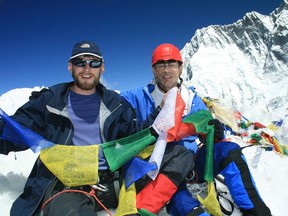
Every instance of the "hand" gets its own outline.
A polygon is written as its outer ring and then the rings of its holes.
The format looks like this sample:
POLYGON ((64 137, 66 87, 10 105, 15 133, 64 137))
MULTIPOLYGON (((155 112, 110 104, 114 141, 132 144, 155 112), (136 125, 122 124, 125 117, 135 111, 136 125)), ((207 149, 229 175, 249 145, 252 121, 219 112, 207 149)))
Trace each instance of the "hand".
POLYGON ((214 125, 214 138, 215 142, 218 142, 224 139, 224 128, 221 122, 217 119, 211 119, 213 120, 209 120, 208 124, 210 125, 214 125))
POLYGON ((151 125, 150 127, 150 131, 151 135, 152 135, 156 138, 158 138, 159 135, 151 125))
POLYGON ((30 97, 29 96, 29 101, 40 97, 43 92, 48 91, 48 88, 42 88, 41 91, 32 91, 30 97))

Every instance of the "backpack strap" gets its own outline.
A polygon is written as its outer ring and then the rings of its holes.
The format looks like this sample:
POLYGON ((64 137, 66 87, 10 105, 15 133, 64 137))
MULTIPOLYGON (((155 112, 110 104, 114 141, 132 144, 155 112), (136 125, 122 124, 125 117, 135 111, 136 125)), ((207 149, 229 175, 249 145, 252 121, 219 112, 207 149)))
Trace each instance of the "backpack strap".
POLYGON ((224 214, 228 216, 232 215, 232 214, 234 210, 234 203, 229 199, 222 194, 227 194, 227 192, 221 191, 217 189, 216 184, 216 180, 217 180, 221 183, 225 185, 224 178, 219 176, 219 175, 215 177, 214 182, 216 190, 218 203, 219 203, 221 210, 224 214), (220 199, 221 199, 225 200, 228 204, 229 202, 230 208, 225 208, 220 201, 220 199), (229 210, 227 209, 231 209, 232 210, 229 210))
POLYGON ((224 214, 229 216, 232 215, 232 214, 234 210, 234 203, 226 197, 222 195, 225 194, 227 194, 227 192, 219 191, 217 191, 217 198, 220 205, 221 210, 224 214), (232 210, 229 210, 224 207, 220 201, 220 198, 225 200, 228 204, 229 202, 230 208, 232 210))
POLYGON ((202 207, 198 206, 199 207, 195 207, 192 211, 187 214, 187 216, 197 216, 203 213, 205 213, 204 209, 202 207))
POLYGON ((45 193, 42 203, 45 203, 49 198, 53 196, 53 194, 55 191, 56 185, 58 184, 59 180, 55 177, 53 181, 48 187, 47 191, 45 193))

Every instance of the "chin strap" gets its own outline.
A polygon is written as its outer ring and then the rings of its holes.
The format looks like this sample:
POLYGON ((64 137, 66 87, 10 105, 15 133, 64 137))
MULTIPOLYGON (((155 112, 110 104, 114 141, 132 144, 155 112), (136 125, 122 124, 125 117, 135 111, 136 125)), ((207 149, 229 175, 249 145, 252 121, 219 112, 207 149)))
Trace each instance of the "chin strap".
POLYGON ((183 80, 180 76, 177 83, 177 88, 180 88, 183 82, 183 80))

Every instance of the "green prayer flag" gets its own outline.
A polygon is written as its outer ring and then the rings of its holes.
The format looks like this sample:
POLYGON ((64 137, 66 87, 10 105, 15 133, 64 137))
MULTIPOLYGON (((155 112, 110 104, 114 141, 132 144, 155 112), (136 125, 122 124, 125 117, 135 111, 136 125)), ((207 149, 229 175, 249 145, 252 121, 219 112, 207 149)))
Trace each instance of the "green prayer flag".
POLYGON ((195 127, 197 133, 205 133, 206 135, 206 159, 204 175, 204 179, 208 181, 213 181, 214 176, 213 171, 213 158, 214 132, 214 126, 208 124, 209 120, 213 119, 213 117, 209 111, 205 110, 201 110, 197 112, 190 115, 189 115, 183 119, 183 123, 193 123, 195 127))
POLYGON ((111 171, 114 172, 130 160, 136 155, 143 149, 149 145, 155 143, 156 139, 150 132, 150 128, 147 128, 143 130, 130 136, 108 142, 102 144, 102 148, 107 161, 109 165, 111 171))

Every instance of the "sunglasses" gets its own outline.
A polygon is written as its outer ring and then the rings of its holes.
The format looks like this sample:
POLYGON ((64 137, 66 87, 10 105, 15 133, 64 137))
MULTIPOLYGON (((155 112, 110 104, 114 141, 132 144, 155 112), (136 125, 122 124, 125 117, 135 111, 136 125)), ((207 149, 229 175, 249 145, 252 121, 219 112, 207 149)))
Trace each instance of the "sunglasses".
POLYGON ((173 60, 169 60, 167 61, 158 61, 158 62, 154 64, 154 67, 158 70, 163 70, 167 67, 166 66, 170 69, 174 69, 179 68, 179 64, 178 61, 173 60))
POLYGON ((90 64, 88 65, 92 68, 99 68, 101 66, 102 62, 102 60, 89 59, 85 60, 86 59, 74 58, 76 59, 72 59, 71 62, 74 66, 80 67, 84 67, 86 64, 90 64))

